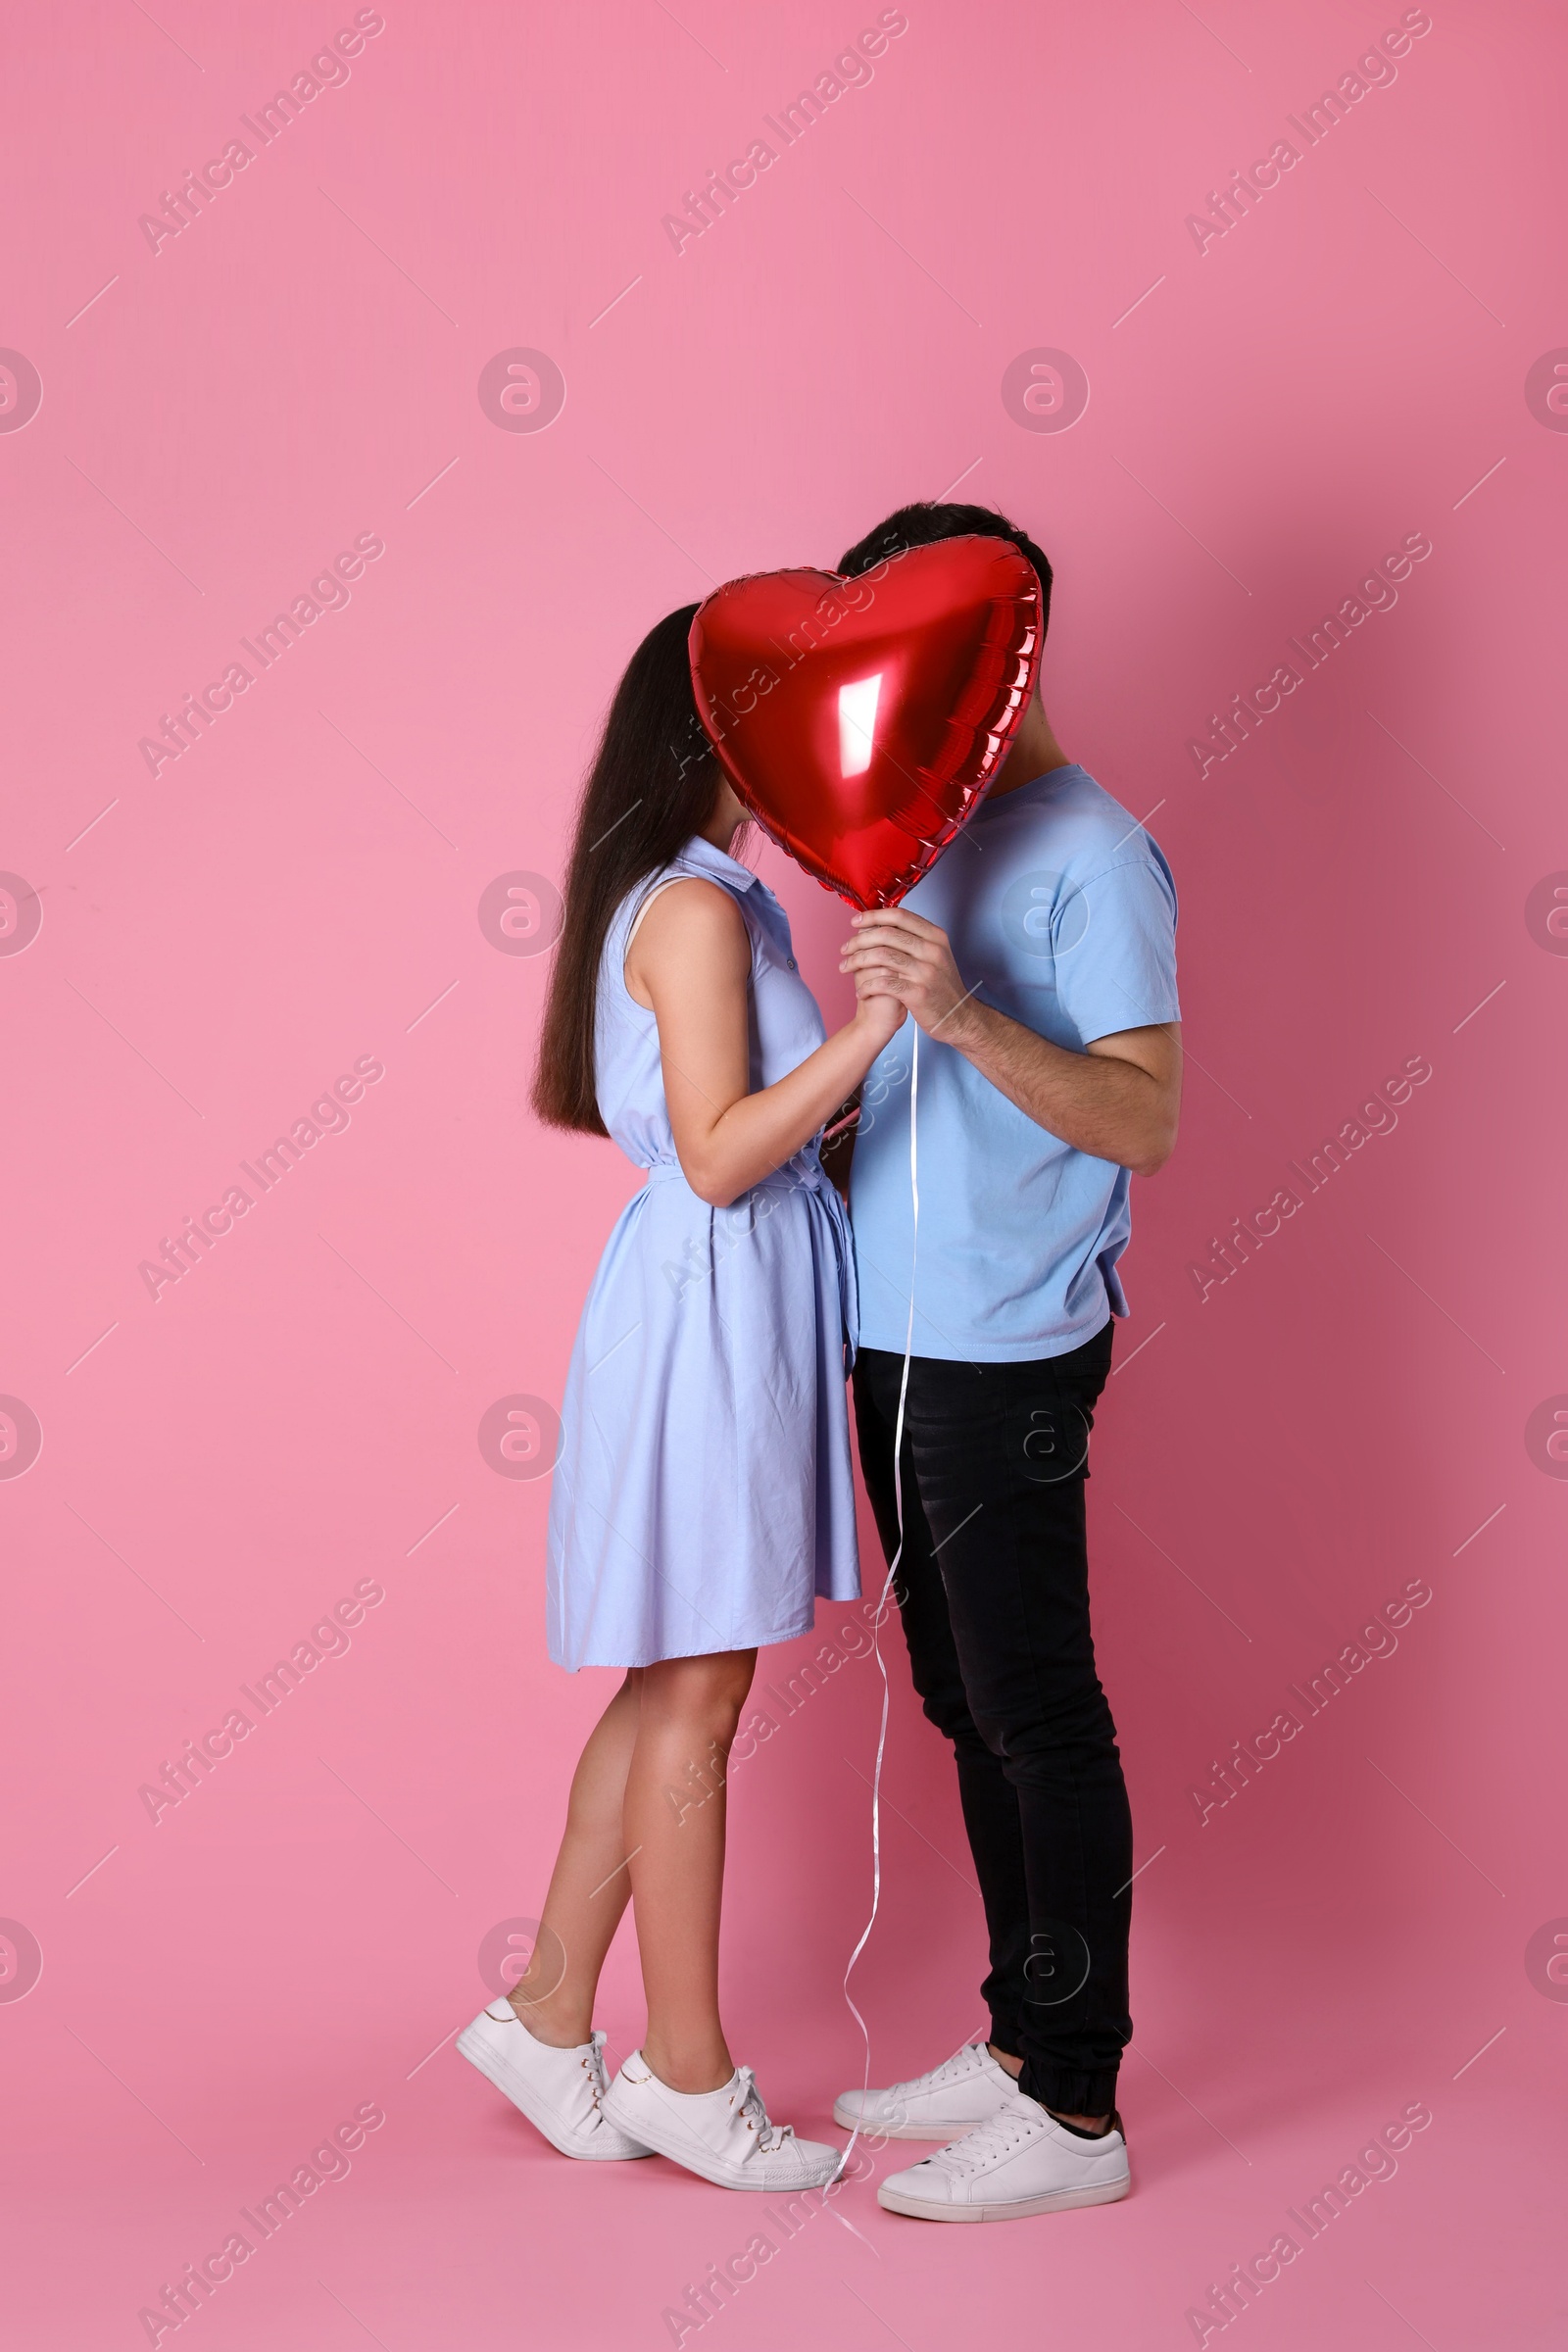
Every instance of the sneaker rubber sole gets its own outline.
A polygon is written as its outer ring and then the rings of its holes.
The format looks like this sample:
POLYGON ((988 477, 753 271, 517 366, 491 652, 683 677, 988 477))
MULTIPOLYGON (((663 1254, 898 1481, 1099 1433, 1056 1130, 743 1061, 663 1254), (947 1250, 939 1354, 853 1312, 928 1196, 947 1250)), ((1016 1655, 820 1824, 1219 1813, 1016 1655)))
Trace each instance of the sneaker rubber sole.
POLYGON ((836 2101, 832 2112, 835 2125, 848 2132, 858 2129, 862 2136, 873 2135, 884 2138, 947 2145, 992 2120, 991 2114, 941 2126, 912 2124, 893 2125, 856 2117, 841 2099, 836 2101))
POLYGON ((1001 2222, 1077 2208, 1095 2206, 1121 2200, 1130 2192, 1130 2177, 1102 2185, 1049 2192, 1035 2198, 992 2204, 956 2205, 938 2200, 929 2200, 879 2186, 878 2201, 885 2209, 911 2218, 950 2223, 1001 2222))

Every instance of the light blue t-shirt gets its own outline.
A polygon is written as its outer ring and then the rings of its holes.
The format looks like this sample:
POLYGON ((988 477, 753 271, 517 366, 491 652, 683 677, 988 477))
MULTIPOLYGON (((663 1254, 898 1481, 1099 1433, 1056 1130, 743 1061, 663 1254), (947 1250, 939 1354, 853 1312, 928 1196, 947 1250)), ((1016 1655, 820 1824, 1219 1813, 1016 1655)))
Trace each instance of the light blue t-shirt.
MULTIPOLYGON (((982 806, 904 904, 947 931, 960 975, 980 1000, 1070 1051, 1116 1032, 1179 1020, 1175 963, 1176 894, 1167 863, 1152 838, 1079 764, 1067 764, 982 806)), ((1129 1171, 1072 1148, 1030 1119, 953 1047, 920 1033, 917 1140, 920 1205, 912 1352, 956 1361, 1022 1361, 1068 1352, 1128 1309, 1115 1265, 1130 1237, 1129 1171)), ((908 1325, 911 1254, 909 1119, 912 1017, 874 1062, 865 1083, 853 1158, 851 1196, 859 1288, 861 1346, 903 1353, 908 1325)))

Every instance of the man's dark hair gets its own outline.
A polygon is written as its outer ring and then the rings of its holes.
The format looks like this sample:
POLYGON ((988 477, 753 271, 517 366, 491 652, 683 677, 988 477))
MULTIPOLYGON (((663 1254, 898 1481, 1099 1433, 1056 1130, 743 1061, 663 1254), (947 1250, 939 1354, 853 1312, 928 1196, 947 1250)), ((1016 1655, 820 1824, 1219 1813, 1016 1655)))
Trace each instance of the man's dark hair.
POLYGON ((919 502, 899 509, 843 554, 838 566, 841 575, 857 576, 889 557, 901 554, 910 548, 965 535, 989 536, 1012 543, 1033 565, 1039 577, 1042 595, 1042 637, 1048 627, 1053 574, 1050 563, 1035 541, 998 511, 974 505, 919 502))

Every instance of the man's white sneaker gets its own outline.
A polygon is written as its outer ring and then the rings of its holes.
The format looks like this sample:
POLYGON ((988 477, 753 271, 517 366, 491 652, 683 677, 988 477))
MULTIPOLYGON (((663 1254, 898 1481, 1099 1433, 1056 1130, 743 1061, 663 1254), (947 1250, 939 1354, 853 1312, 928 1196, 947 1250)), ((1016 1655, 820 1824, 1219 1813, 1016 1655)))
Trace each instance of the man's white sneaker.
POLYGON ((457 2049, 493 2082, 558 2150, 572 2157, 601 2161, 644 2157, 654 2152, 607 2119, 603 2105, 607 2084, 603 2048, 607 2036, 596 2030, 587 2043, 567 2048, 553 2047, 536 2038, 516 2016, 510 2001, 504 1997, 492 2003, 457 2036, 457 2049))
POLYGON ((996 2118, 914 2166, 884 2179, 877 2191, 879 2204, 895 2213, 943 2222, 982 2222, 1020 2218, 1119 2200, 1129 2192, 1130 2179, 1125 2139, 1116 2115, 1104 2136, 1090 2140, 1061 2126, 1037 2102, 1015 2091, 996 2118))
POLYGON ((672 2089, 656 2077, 639 2051, 629 2056, 610 2086, 604 2105, 607 2116, 620 2131, 717 2186, 746 2190, 785 2192, 825 2185, 837 2173, 843 2156, 836 2147, 796 2138, 793 2127, 771 2125, 749 2067, 739 2067, 729 2082, 710 2092, 689 2095, 672 2089))
POLYGON ((991 2120, 1016 2093, 1016 2083, 982 2042, 966 2045, 947 2061, 920 2077, 882 2089, 851 2090, 836 2099, 832 2119, 842 2128, 902 2139, 950 2141, 991 2120))

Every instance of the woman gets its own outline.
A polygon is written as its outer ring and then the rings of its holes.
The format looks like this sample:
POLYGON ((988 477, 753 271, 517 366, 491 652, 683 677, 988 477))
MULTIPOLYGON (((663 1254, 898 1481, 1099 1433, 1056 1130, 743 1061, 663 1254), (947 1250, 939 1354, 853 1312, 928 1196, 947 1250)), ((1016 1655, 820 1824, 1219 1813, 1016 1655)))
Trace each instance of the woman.
POLYGON ((614 1226, 589 1295, 570 1362, 550 1511, 549 1653, 559 1664, 627 1670, 582 1751, 532 1960, 511 1995, 481 2012, 457 2044, 564 2153, 599 2160, 662 2153, 717 2185, 767 2191, 826 2183, 840 2153, 770 2124, 749 2068, 735 2067, 718 2014, 717 1970, 727 1758, 761 1643, 789 1641, 811 1627, 815 1592, 842 1601, 859 1592, 844 1375, 855 1329, 853 1258, 844 1211, 817 1159, 820 1130, 905 1018, 895 999, 867 998, 831 1040, 796 965, 783 907, 730 850, 746 813, 717 766, 696 714, 687 661, 691 606, 663 619, 638 648, 615 695, 579 811, 532 1101, 549 1124, 612 1138, 649 1178, 614 1226), (591 2009, 601 1966, 628 1897, 633 1905, 649 2018, 643 2042, 609 2085, 591 2009))

